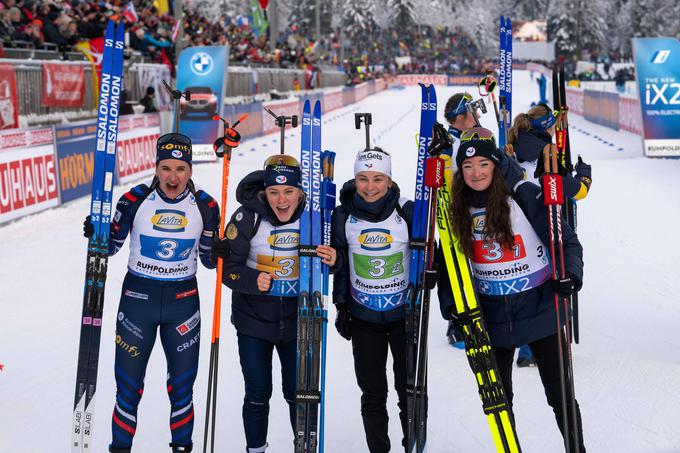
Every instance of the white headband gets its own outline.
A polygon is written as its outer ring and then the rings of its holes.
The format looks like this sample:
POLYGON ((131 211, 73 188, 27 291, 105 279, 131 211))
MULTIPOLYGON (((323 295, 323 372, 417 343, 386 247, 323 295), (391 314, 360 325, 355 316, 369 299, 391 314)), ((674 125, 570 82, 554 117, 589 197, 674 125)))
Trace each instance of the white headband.
POLYGON ((354 175, 356 176, 359 172, 368 171, 372 171, 382 173, 391 178, 391 157, 386 153, 370 149, 358 152, 355 162, 354 169, 354 175))

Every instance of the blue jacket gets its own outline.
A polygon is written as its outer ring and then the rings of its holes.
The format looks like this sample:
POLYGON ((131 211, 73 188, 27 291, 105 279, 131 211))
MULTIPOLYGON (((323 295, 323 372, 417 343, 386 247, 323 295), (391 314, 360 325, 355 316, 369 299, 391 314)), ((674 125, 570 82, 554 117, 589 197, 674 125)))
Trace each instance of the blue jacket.
POLYGON ((337 260, 333 270, 333 304, 349 304, 349 310, 352 317, 374 323, 386 323, 404 319, 405 315, 404 308, 400 306, 388 311, 373 311, 355 301, 351 296, 349 256, 345 227, 348 218, 350 214, 360 219, 373 222, 380 222, 386 219, 397 209, 398 213, 406 222, 410 234, 413 217, 414 206, 412 201, 405 202, 403 207, 399 205, 400 191, 395 183, 382 200, 372 203, 357 201, 355 197, 356 190, 354 180, 350 180, 343 185, 339 196, 340 204, 333 212, 332 216, 331 245, 337 252, 337 260), (379 212, 371 214, 370 209, 384 202, 385 204, 379 212))
MULTIPOLYGON (((556 318, 554 306, 554 294, 549 280, 540 286, 518 294, 506 296, 477 295, 484 316, 492 345, 507 348, 516 347, 556 334, 556 318)), ((549 231, 548 208, 544 205, 540 188, 531 182, 524 182, 518 186, 513 196, 544 245, 549 246, 549 231)), ((563 222, 562 232, 566 271, 572 275, 580 287, 583 277, 582 248, 575 233, 566 222, 563 222)), ((439 255, 440 275, 438 287, 440 307, 445 318, 447 307, 453 305, 453 298, 445 262, 440 251, 439 255)))
MULTIPOLYGON (((246 265, 251 246, 251 239, 255 236, 262 217, 276 226, 285 225, 279 221, 262 195, 264 188, 264 171, 260 170, 248 174, 239 184, 236 191, 236 199, 241 205, 232 216, 226 230, 232 230, 230 235, 225 234, 229 244, 229 253, 223 264, 223 283, 232 290, 232 311, 231 322, 239 333, 276 343, 294 340, 297 334, 297 298, 273 296, 259 290, 257 286, 257 278, 261 272, 246 265)), ((304 206, 304 200, 290 219, 286 224, 294 222, 299 218, 304 206)))

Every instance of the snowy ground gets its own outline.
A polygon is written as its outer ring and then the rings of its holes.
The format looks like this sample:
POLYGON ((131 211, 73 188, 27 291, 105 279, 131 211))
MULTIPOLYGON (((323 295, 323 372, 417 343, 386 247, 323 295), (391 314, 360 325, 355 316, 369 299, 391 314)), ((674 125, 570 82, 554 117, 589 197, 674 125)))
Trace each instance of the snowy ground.
MULTIPOLYGON (((595 126, 578 117, 571 117, 573 150, 593 166, 594 183, 588 199, 579 204, 579 235, 585 250, 586 276, 581 298, 581 344, 574 347, 576 393, 582 407, 586 445, 591 452, 662 453, 680 452, 677 408, 680 404, 680 337, 674 329, 680 324, 680 294, 672 233, 680 222, 680 161, 643 158, 639 136, 595 126)), ((0 227, 0 365, 0 452, 68 452, 86 244, 81 235, 81 223, 88 210, 86 199, 0 227)), ((429 452, 490 452, 494 450, 464 353, 447 345, 444 335, 445 325, 434 305, 430 325, 430 377, 429 452)), ((413 194, 419 91, 414 88, 380 93, 360 103, 328 114, 324 119, 323 147, 337 151, 336 178, 339 184, 350 178, 355 152, 364 145, 364 133, 354 130, 353 112, 373 112, 373 141, 393 154, 395 179, 409 198, 413 194)), ((333 453, 366 452, 350 346, 330 326, 329 333, 327 387, 326 450, 333 453)), ((245 444, 241 421, 243 388, 233 328, 229 323, 229 291, 225 289, 220 357, 217 443, 219 452, 242 452, 245 444)), ((525 452, 560 452, 561 439, 535 369, 514 370, 516 427, 525 452)), ((110 420, 115 390, 112 370, 116 308, 127 259, 127 249, 110 260, 101 352, 95 431, 95 452, 104 452, 110 439, 110 420)), ((165 361, 158 342, 147 371, 145 394, 140 406, 135 452, 167 452, 169 407, 165 390, 165 361)), ((201 268, 198 275, 203 307, 202 363, 195 389, 196 420, 194 440, 201 451, 215 274, 201 268)), ((232 160, 228 212, 235 210, 234 187, 245 174, 260 167, 265 157, 279 150, 275 135, 244 142, 232 160)), ((273 452, 292 451, 292 436, 280 387, 280 376, 275 372, 275 391, 271 403, 269 443, 273 452)), ((514 113, 526 110, 537 93, 526 72, 515 73, 514 113)), ((217 198, 219 190, 220 165, 196 165, 194 179, 217 198)), ((393 392, 389 402, 393 445, 398 445, 401 437, 393 392)), ((438 89, 440 112, 454 88, 438 89)), ((299 135, 290 133, 287 148, 298 154, 299 135)), ((490 113, 485 124, 494 124, 490 113)))

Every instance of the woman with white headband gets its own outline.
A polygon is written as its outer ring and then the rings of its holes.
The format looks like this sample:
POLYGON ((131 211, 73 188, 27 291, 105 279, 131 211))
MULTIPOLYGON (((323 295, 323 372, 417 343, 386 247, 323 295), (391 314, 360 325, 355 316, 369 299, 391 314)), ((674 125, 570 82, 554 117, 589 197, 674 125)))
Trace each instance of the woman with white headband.
POLYGON ((393 356, 394 386, 397 392, 400 419, 405 442, 407 425, 406 410, 406 361, 405 312, 403 307, 406 297, 409 269, 409 233, 413 215, 413 202, 400 197, 399 187, 392 180, 390 155, 379 148, 361 150, 357 155, 354 167, 355 178, 344 184, 339 196, 340 204, 332 214, 332 246, 338 254, 334 277, 333 301, 338 311, 336 327, 341 336, 352 341, 356 379, 362 392, 361 411, 369 452, 374 453, 385 453, 391 450, 388 434, 388 415, 386 407, 388 387, 386 371, 388 347, 393 356))

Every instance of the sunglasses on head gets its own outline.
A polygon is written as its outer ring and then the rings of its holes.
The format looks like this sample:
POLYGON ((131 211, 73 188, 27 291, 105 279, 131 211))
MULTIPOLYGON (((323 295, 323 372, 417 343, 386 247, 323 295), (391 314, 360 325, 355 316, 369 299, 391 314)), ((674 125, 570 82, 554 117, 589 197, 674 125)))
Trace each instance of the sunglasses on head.
POLYGON ((300 164, 297 159, 292 156, 287 155, 283 154, 278 154, 269 157, 265 160, 264 167, 265 168, 269 166, 275 166, 282 165, 294 167, 300 167, 300 164))
POLYGON ((169 133, 160 137, 157 141, 157 145, 161 145, 172 142, 173 143, 177 143, 190 146, 192 145, 191 140, 188 136, 180 133, 169 133))
POLYGON ((495 143, 495 138, 493 132, 485 128, 479 127, 472 127, 472 128, 465 130, 461 133, 460 140, 461 142, 465 142, 473 140, 487 140, 491 141, 495 143))
POLYGON ((456 116, 463 114, 467 112, 467 108, 466 104, 473 100, 472 96, 468 93, 464 93, 461 99, 456 107, 445 114, 445 118, 450 121, 454 120, 456 116))

